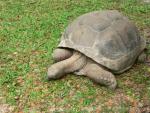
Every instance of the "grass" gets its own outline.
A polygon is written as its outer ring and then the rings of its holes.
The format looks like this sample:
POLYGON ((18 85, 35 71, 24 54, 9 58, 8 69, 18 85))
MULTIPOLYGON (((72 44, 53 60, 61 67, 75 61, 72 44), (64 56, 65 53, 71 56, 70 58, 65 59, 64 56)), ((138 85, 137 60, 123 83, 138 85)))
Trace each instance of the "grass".
MULTIPOLYGON (((138 107, 140 104, 140 109, 143 110, 146 105, 150 97, 150 68, 143 64, 135 64, 132 69, 117 77, 118 87, 116 91, 111 91, 104 87, 95 84, 87 78, 78 76, 68 75, 64 79, 48 82, 46 80, 47 67, 52 64, 51 54, 59 42, 62 33, 67 25, 78 16, 90 11, 110 9, 117 9, 125 15, 129 17, 131 21, 135 23, 139 29, 141 34, 146 38, 150 38, 146 33, 150 33, 150 4, 145 4, 137 0, 1 0, 0 3, 0 89, 1 93, 0 96, 4 98, 5 103, 9 104, 15 108, 13 112, 22 112, 26 113, 31 112, 35 113, 40 112, 85 112, 115 112, 124 113, 128 111, 129 109, 138 107)), ((150 106, 149 102, 147 106, 150 106)))

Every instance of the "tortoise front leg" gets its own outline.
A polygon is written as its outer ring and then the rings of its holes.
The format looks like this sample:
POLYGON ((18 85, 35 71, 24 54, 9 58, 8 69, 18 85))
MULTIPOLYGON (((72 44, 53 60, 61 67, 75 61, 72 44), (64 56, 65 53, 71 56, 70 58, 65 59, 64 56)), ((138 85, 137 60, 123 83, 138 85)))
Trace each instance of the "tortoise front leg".
POLYGON ((106 86, 110 88, 111 89, 115 89, 117 85, 116 79, 114 75, 110 72, 104 69, 100 66, 98 64, 92 63, 91 64, 87 64, 87 66, 85 68, 85 73, 90 79, 99 84, 105 85, 106 86))
POLYGON ((63 48, 58 48, 54 50, 52 54, 52 56, 55 62, 57 62, 67 59, 71 57, 73 53, 73 50, 71 50, 63 48))

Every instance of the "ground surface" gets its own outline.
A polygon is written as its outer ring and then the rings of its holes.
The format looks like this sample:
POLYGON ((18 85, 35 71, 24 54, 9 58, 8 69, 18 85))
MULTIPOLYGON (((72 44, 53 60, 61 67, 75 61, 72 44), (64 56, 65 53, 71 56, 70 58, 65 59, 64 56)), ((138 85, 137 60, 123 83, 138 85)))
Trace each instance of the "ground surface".
POLYGON ((143 3, 142 0, 71 0, 0 0, 0 93, 0 113, 9 112, 31 113, 50 112, 83 112, 87 113, 92 111, 97 113, 102 112, 106 113, 111 112, 125 113, 129 111, 132 113, 139 111, 144 112, 150 110, 150 68, 144 64, 135 64, 133 68, 121 75, 117 76, 118 88, 114 91, 109 90, 104 87, 95 84, 87 78, 78 76, 69 75, 60 80, 48 82, 46 80, 46 74, 48 66, 52 64, 51 52, 57 45, 61 35, 66 26, 75 18, 80 15, 90 11, 108 9, 117 9, 125 15, 129 17, 138 27, 142 35, 146 38, 150 38, 150 6, 147 2, 143 3))

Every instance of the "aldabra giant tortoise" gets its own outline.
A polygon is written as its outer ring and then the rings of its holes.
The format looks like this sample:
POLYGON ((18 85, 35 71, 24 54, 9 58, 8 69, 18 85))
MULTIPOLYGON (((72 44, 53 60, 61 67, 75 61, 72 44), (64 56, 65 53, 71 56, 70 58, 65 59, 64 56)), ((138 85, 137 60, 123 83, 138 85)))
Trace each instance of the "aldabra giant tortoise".
POLYGON ((53 56, 54 60, 58 63, 53 64, 48 70, 48 80, 54 79, 58 79, 68 73, 74 72, 78 75, 85 75, 97 83, 105 85, 112 89, 115 89, 117 84, 114 74, 118 74, 123 72, 130 68, 141 55, 143 56, 146 44, 144 39, 140 36, 138 31, 134 24, 129 21, 127 17, 123 16, 122 14, 115 10, 108 10, 104 11, 97 11, 85 14, 79 17, 68 26, 65 31, 61 38, 60 44, 59 44, 57 49, 54 51, 53 56))

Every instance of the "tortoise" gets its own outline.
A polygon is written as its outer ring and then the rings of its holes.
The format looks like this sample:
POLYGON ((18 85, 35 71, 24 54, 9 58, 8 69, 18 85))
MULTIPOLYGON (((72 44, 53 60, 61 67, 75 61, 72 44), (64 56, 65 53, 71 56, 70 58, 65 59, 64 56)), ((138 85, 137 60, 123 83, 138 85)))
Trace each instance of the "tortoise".
POLYGON ((119 11, 115 10, 105 10, 103 11, 96 11, 87 13, 80 16, 70 24, 68 26, 65 30, 61 38, 61 40, 58 46, 54 51, 52 55, 55 62, 55 64, 51 65, 48 69, 48 80, 58 79, 69 73, 74 73, 78 75, 84 75, 88 77, 93 81, 97 83, 105 86, 111 89, 115 89, 117 85, 116 77, 113 75, 122 73, 130 68, 137 61, 143 61, 145 58, 145 51, 146 43, 145 39, 141 37, 137 28, 128 18, 122 15, 119 11))

